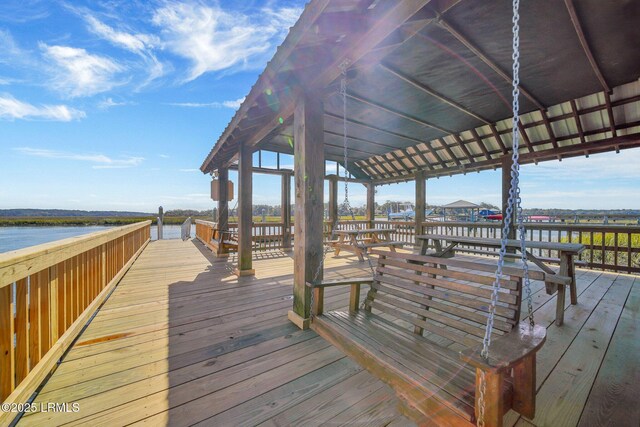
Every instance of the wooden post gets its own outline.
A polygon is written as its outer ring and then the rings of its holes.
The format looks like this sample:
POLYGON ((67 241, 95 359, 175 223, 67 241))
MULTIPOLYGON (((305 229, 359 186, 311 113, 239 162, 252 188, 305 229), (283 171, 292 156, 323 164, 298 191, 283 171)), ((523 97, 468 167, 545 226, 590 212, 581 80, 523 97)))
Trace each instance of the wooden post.
POLYGON ((369 222, 369 227, 373 229, 373 222, 375 218, 375 183, 367 183, 365 185, 367 193, 366 196, 366 217, 369 222))
MULTIPOLYGON (((228 218, 229 214, 228 209, 228 202, 229 198, 228 189, 228 168, 218 168, 219 192, 219 199, 217 204, 218 228, 219 231, 229 231, 228 222, 228 218)), ((220 244, 219 243, 216 256, 220 257, 224 257, 228 256, 228 249, 226 245, 220 244)))
POLYGON ((308 328, 310 319, 310 301, 311 293, 305 282, 322 281, 323 237, 323 213, 324 159, 323 118, 324 114, 322 98, 319 94, 300 93, 297 98, 294 113, 295 205, 296 243, 294 247, 294 267, 293 310, 289 311, 288 316, 291 321, 302 329, 308 328))
MULTIPOLYGON (((502 228, 504 228, 504 221, 505 223, 511 182, 511 167, 513 163, 511 155, 505 155, 502 159, 502 212, 503 216, 502 223, 502 228)), ((508 237, 510 239, 515 239, 516 237, 515 227, 516 215, 515 208, 511 218, 511 224, 509 228, 508 237)), ((508 249, 507 252, 513 253, 514 249, 508 249)))
POLYGON ((329 184, 329 194, 328 211, 329 223, 330 221, 329 232, 332 233, 336 228, 337 224, 339 220, 338 215, 338 205, 337 201, 338 195, 338 182, 337 177, 332 176, 328 178, 329 184))
POLYGON ((282 182, 281 189, 281 221, 283 224, 283 249, 286 251, 290 251, 292 246, 291 231, 291 202, 290 198, 291 190, 291 176, 285 173, 281 175, 282 182))
POLYGON ((239 144, 238 179, 238 262, 238 266, 234 273, 239 276, 245 276, 254 275, 255 271, 252 267, 252 230, 253 226, 252 203, 252 162, 253 158, 252 151, 246 144, 239 144))
POLYGON ((422 170, 415 173, 415 199, 416 203, 415 210, 415 232, 417 236, 423 234, 422 225, 425 220, 426 198, 426 181, 425 174, 422 170))

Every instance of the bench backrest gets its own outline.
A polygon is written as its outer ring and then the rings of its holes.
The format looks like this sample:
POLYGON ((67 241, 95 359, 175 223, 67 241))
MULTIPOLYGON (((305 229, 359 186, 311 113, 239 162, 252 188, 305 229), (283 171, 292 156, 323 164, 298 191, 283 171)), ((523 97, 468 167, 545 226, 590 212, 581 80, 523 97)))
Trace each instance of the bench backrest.
MULTIPOLYGON (((416 333, 424 333, 424 336, 446 346, 456 343, 466 347, 478 344, 483 338, 491 299, 492 287, 495 275, 486 266, 476 262, 379 250, 371 251, 379 256, 375 279, 365 301, 365 309, 383 312, 385 317, 391 317, 403 321, 416 333)), ((519 320, 521 297, 521 279, 517 277, 503 276, 494 323, 493 333, 501 335, 510 331, 519 320)))

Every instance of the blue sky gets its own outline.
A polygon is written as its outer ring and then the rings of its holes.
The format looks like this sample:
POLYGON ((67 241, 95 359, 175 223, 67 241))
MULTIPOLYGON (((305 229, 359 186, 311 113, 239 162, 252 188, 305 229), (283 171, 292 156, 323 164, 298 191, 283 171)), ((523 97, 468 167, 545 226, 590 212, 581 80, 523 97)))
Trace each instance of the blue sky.
MULTIPOLYGON (((167 208, 212 208, 208 193, 209 178, 198 171, 199 166, 287 32, 302 11, 304 0, 188 1, 71 1, 5 0, 0 3, 0 208, 32 207, 37 208, 102 209, 155 211, 160 203, 167 208)), ((524 167, 522 180, 524 207, 595 208, 639 208, 640 149, 524 167)), ((428 181, 428 203, 445 203, 460 199, 498 203, 500 196, 500 173, 487 172, 428 181)), ((279 203, 279 177, 256 176, 254 203, 279 203)), ((413 200, 413 184, 380 186, 377 200, 413 200)), ((364 188, 352 184, 353 204, 364 203, 364 188)), ((263 165, 275 164, 272 157, 263 155, 263 165)))

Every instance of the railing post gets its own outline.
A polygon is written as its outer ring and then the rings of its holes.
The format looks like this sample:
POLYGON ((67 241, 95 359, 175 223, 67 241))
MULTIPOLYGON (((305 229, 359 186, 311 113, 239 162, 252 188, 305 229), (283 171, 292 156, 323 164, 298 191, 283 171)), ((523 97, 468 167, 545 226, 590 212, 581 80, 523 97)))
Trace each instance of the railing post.
POLYGON ((161 206, 160 205, 159 210, 157 224, 157 240, 162 240, 163 238, 163 222, 164 218, 163 207, 161 206))
POLYGON ((422 235, 422 225, 425 220, 426 198, 426 179, 424 171, 418 171, 415 175, 415 199, 416 203, 415 210, 415 235, 422 235))

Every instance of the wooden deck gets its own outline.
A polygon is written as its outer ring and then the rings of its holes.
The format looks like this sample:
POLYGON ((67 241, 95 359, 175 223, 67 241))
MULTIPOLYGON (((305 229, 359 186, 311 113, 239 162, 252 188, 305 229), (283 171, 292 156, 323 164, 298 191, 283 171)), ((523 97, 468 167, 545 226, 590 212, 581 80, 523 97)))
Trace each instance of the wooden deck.
MULTIPOLYGON (((151 242, 39 392, 35 402, 78 402, 80 410, 74 413, 43 412, 24 415, 17 425, 121 425, 137 423, 151 425, 343 425, 412 425, 396 411, 396 400, 391 390, 310 331, 299 331, 285 316, 291 305, 293 263, 291 255, 275 252, 255 255, 256 278, 232 276, 233 260, 216 259, 198 243, 169 240, 151 242)), ((537 323, 548 326, 548 340, 538 355, 538 384, 537 419, 525 420, 510 412, 506 425, 575 426, 640 426, 640 408, 636 403, 640 390, 640 335, 638 313, 640 306, 640 277, 583 270, 578 270, 579 305, 566 307, 564 326, 555 327, 555 298, 547 296, 541 283, 535 283, 533 296, 537 323)), ((369 275, 366 263, 357 262, 355 256, 338 257, 327 255, 327 278, 369 275)), ((347 305, 347 289, 327 289, 325 310, 347 305)))

